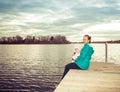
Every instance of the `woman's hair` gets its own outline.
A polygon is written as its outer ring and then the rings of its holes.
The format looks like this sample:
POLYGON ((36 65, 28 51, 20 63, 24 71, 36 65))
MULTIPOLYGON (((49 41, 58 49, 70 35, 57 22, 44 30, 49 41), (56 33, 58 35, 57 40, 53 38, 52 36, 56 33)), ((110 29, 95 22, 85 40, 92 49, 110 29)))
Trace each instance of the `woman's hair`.
POLYGON ((87 35, 84 35, 84 37, 87 37, 89 41, 90 44, 91 42, 91 36, 87 35))

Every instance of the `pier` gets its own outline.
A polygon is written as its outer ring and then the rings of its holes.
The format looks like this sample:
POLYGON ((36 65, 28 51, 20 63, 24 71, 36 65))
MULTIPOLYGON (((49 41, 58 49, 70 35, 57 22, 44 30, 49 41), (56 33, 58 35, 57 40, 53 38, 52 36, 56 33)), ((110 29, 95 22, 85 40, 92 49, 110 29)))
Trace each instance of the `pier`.
POLYGON ((89 70, 81 70, 71 69, 59 84, 54 91, 55 92, 120 92, 120 66, 118 65, 112 64, 114 63, 98 62, 92 62, 90 67, 89 70))

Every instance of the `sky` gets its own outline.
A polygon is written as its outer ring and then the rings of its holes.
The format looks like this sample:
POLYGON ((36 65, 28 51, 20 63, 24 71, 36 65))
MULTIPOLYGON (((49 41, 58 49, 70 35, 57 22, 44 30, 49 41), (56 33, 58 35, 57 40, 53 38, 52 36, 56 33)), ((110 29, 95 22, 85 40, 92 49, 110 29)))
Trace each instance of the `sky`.
POLYGON ((14 36, 19 35, 23 36, 30 35, 34 36, 47 35, 62 35, 66 36, 68 40, 73 41, 81 41, 83 36, 83 35, 88 34, 92 36, 92 40, 94 41, 113 40, 120 40, 120 0, 0 0, 0 37, 7 36, 14 36))

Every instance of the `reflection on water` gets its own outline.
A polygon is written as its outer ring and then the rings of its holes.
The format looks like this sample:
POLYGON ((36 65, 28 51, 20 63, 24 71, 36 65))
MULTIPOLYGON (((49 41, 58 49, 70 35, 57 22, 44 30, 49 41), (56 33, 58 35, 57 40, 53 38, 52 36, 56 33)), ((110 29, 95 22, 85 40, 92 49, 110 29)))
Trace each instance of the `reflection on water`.
POLYGON ((53 92, 53 91, 55 87, 58 83, 60 81, 61 75, 63 71, 63 66, 68 62, 71 60, 72 46, 72 45, 32 45, 1 45, 0 48, 0 91, 6 91, 16 92, 14 91, 23 92, 53 92))
MULTIPOLYGON (((71 45, 0 45, 0 92, 4 91, 5 92, 29 92, 53 92, 53 91, 55 87, 59 82, 64 69, 65 64, 71 62, 71 57, 73 50, 73 44, 69 44, 71 45)), ((120 44, 114 45, 115 44, 110 44, 108 50, 109 48, 109 56, 108 61, 114 61, 118 63, 119 61, 120 51, 119 53, 120 44)), ((104 44, 93 44, 93 46, 95 50, 95 52, 93 56, 92 61, 103 61, 104 63, 104 44)))

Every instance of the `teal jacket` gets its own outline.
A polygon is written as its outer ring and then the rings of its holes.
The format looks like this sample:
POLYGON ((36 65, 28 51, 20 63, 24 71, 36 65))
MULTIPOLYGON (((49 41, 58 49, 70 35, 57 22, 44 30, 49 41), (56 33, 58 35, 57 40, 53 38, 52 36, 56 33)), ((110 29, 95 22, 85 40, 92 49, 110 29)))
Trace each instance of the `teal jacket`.
POLYGON ((83 48, 81 49, 80 54, 75 60, 75 64, 77 64, 80 68, 81 69, 85 70, 89 68, 91 57, 94 52, 93 47, 90 46, 89 43, 85 43, 87 44, 84 44, 83 48))

